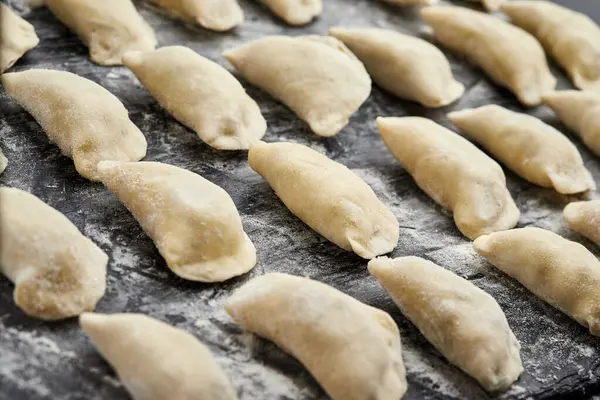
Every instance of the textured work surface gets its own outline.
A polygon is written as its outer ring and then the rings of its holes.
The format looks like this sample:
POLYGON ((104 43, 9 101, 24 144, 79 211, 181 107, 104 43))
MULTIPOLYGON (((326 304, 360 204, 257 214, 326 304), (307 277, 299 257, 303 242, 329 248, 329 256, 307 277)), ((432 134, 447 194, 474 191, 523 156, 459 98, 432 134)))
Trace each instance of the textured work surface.
MULTIPOLYGON (((405 399, 486 399, 490 397, 470 378, 449 364, 398 311, 381 287, 367 274, 366 261, 329 243, 288 212, 263 179, 249 168, 245 152, 218 152, 203 144, 194 133, 180 125, 157 104, 127 69, 101 67, 89 62, 87 48, 45 9, 37 9, 26 15, 42 40, 39 47, 26 55, 12 71, 35 67, 68 70, 101 84, 122 100, 149 143, 147 160, 159 161, 187 168, 224 187, 240 210, 246 230, 257 247, 259 262, 251 273, 223 284, 201 284, 181 280, 169 271, 154 246, 127 210, 100 184, 88 182, 77 174, 71 160, 61 155, 57 147, 49 142, 37 123, 0 90, 0 146, 10 161, 0 184, 28 190, 62 212, 110 255, 107 293, 97 306, 100 312, 142 312, 193 333, 211 348, 244 400, 291 399, 324 399, 328 398, 300 364, 273 345, 239 329, 223 311, 222 304, 232 291, 254 276, 273 271, 309 276, 327 283, 364 302, 389 312, 401 328, 409 386, 405 399)), ((461 101, 445 109, 431 110, 393 98, 374 87, 370 97, 336 138, 318 139, 293 113, 253 87, 247 91, 257 100, 269 124, 266 141, 286 140, 306 144, 343 163, 365 179, 395 214, 401 225, 400 241, 392 256, 418 255, 434 261, 468 279, 494 296, 502 307, 520 343, 525 370, 518 382, 499 399, 549 398, 600 392, 600 339, 594 338, 581 326, 537 298, 475 254, 470 243, 455 228, 451 215, 428 198, 391 156, 380 139, 375 126, 375 116, 422 115, 449 126, 445 112, 494 102, 517 110, 520 106, 507 91, 497 88, 477 70, 455 56, 449 55, 456 76, 468 89, 461 101)), ((75 399, 128 399, 128 395, 106 363, 97 354, 74 320, 48 324, 28 318, 12 303, 12 283, 0 277, 0 400, 75 399)), ((141 13, 156 30, 160 45, 183 44, 231 69, 220 54, 224 50, 267 34, 325 33, 330 25, 362 25, 386 27, 419 34, 415 11, 396 9, 373 0, 326 0, 324 14, 318 21, 304 28, 287 28, 252 0, 240 0, 247 15, 245 25, 231 33, 219 34, 187 27, 140 4, 141 13)), ((594 245, 568 230, 560 212, 568 200, 547 189, 536 188, 507 171, 508 186, 522 212, 519 226, 542 226, 582 243, 599 255, 594 245)), ((595 178, 600 182, 600 162, 571 135, 595 178)), ((565 131, 544 106, 531 112, 565 131)), ((554 68, 562 89, 570 87, 563 74, 554 68)), ((562 2, 590 7, 595 2, 574 0, 562 2)), ((14 7, 25 8, 13 0, 14 7)))

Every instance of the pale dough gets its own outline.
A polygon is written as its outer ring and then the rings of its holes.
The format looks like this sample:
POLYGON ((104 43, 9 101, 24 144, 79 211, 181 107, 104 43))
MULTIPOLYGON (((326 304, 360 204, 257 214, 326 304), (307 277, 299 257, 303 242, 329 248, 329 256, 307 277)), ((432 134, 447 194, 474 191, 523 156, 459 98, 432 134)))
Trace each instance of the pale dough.
POLYGON ((225 150, 248 149, 251 143, 260 140, 266 131, 266 123, 256 102, 247 94, 242 86, 233 75, 216 63, 199 55, 187 47, 179 46, 171 46, 144 53, 140 52, 129 52, 123 58, 124 64, 131 69, 142 83, 167 111, 182 123, 195 131, 202 140, 214 148, 225 150))
POLYGON ((39 39, 33 26, 16 14, 4 3, 0 3, 0 74, 7 70, 19 60, 25 53, 38 45, 39 39))
POLYGON ((216 31, 226 31, 234 28, 242 24, 244 20, 244 14, 237 1, 238 0, 150 0, 155 4, 163 8, 171 14, 185 21, 195 23, 205 28, 216 31))
POLYGON ((271 11, 290 25, 303 25, 309 23, 316 17, 321 14, 323 6, 322 4, 322 0, 262 0, 263 3, 272 10, 271 11))
POLYGON ((531 34, 496 17, 462 7, 441 5, 427 7, 421 10, 421 17, 433 27, 436 40, 450 49, 465 56, 478 65, 498 84, 511 90, 523 105, 532 106, 540 105, 542 95, 553 90, 557 81, 550 71, 543 48, 531 34))
POLYGON ((235 292, 226 302, 225 309, 234 320, 248 330, 275 343, 296 358, 306 367, 333 400, 399 400, 406 391, 407 387, 402 357, 399 331, 393 319, 385 312, 364 304, 345 294, 327 285, 310 279, 279 273, 270 273, 253 279, 235 292))
POLYGON ((145 137, 129 118, 128 112, 118 98, 99 85, 89 80, 69 72, 51 70, 31 69, 23 72, 2 74, 1 80, 7 93, 36 119, 52 142, 56 143, 63 153, 74 160, 76 170, 85 178, 95 181, 99 180, 96 168, 99 161, 107 160, 114 161, 138 161, 146 155, 147 143, 145 137))
POLYGON ((97 349, 116 371, 123 384, 135 400, 236 400, 237 396, 231 384, 219 365, 213 357, 208 348, 191 334, 160 321, 144 315, 131 313, 113 314, 84 313, 80 317, 80 323, 83 330, 91 339, 97 349))
POLYGON ((427 107, 440 107, 445 106, 457 100, 464 92, 464 86, 454 79, 449 62, 441 51, 425 40, 390 30, 370 28, 351 28, 335 27, 329 29, 329 34, 342 41, 363 63, 374 81, 383 88, 401 98, 418 102, 427 107))
POLYGON ((73 317, 85 311, 92 311, 105 292, 108 256, 97 246, 80 232, 63 214, 43 202, 33 195, 16 188, 1 187, 0 193, 0 271, 15 284, 14 301, 29 316, 46 320, 55 320, 73 317))
POLYGON ((381 136, 385 144, 400 163, 413 177, 420 188, 439 204, 453 212, 456 225, 465 236, 472 239, 487 233, 513 228, 517 223, 520 213, 506 186, 506 179, 502 169, 498 164, 466 139, 428 119, 418 117, 380 118, 377 122, 381 136))
POLYGON ((98 166, 101 181, 109 188, 130 211, 140 223, 145 232, 153 239, 160 253, 164 257, 169 268, 176 274, 185 279, 204 282, 219 282, 248 272, 256 263, 256 249, 243 229, 242 222, 235 205, 230 197, 223 189, 200 176, 182 168, 156 162, 119 163, 111 162, 101 162, 98 166))
POLYGON ((380 201, 368 184, 346 167, 303 145, 283 142, 275 143, 259 142, 251 147, 249 153, 250 167, 264 177, 290 211, 313 229, 343 249, 353 251, 360 256, 368 259, 391 252, 395 247, 399 238, 399 224, 392 212, 380 201))
POLYGON ((573 242, 545 229, 527 227, 482 236, 474 241, 473 248, 481 255, 487 258, 490 263, 517 280, 537 296, 568 315, 590 330, 593 335, 600 336, 600 262, 592 253, 579 243, 573 242))
POLYGON ((600 246, 600 200, 595 200, 593 201, 588 201, 572 202, 565 207, 563 211, 564 218, 571 229, 585 236, 600 246))

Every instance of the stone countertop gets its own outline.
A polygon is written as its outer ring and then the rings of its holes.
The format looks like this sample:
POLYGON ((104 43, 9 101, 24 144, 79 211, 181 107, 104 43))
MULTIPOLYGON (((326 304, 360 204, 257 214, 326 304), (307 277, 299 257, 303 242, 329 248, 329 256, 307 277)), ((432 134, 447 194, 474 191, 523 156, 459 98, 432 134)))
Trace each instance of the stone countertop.
MULTIPOLYGON (((494 397, 485 393, 475 381, 448 363, 400 312, 366 269, 366 261, 330 243, 291 214, 259 175, 249 169, 246 152, 214 151, 165 112, 125 67, 101 67, 89 61, 87 48, 44 7, 28 12, 20 0, 11 0, 12 6, 22 11, 35 28, 42 42, 12 69, 48 68, 72 71, 104 86, 124 102, 133 120, 148 137, 148 159, 187 168, 221 186, 231 195, 241 214, 246 231, 256 245, 259 261, 250 273, 221 284, 202 284, 182 280, 169 271, 153 244, 123 205, 102 184, 89 182, 77 174, 71 160, 61 155, 57 147, 49 142, 39 125, 0 89, 0 146, 10 162, 0 184, 28 190, 66 215, 84 233, 110 255, 107 293, 98 305, 97 312, 139 312, 163 320, 194 334, 209 346, 234 384, 241 400, 328 398, 302 365, 274 345, 241 330, 226 314, 221 305, 233 291, 254 276, 274 271, 307 276, 326 283, 392 315, 401 331, 409 388, 405 399, 546 399, 600 392, 600 339, 482 260, 455 227, 451 215, 423 193, 387 150, 376 131, 376 116, 426 116, 450 128, 446 112, 493 103, 524 111, 509 92, 492 84, 483 74, 462 59, 446 51, 456 76, 468 89, 460 101, 446 108, 434 110, 393 98, 374 86, 370 97, 336 138, 317 138, 289 109, 244 82, 250 95, 257 100, 269 126, 265 141, 291 141, 305 144, 348 166, 365 180, 396 215, 401 225, 400 241, 392 256, 417 255, 431 260, 469 280, 495 297, 505 312, 520 345, 525 371, 509 391, 494 397)), ((6 278, 0 278, 0 400, 77 399, 129 399, 125 389, 79 328, 75 319, 50 324, 27 317, 12 303, 13 286, 6 278)), ((275 34, 324 34, 333 25, 382 27, 423 35, 414 9, 398 9, 374 0, 326 0, 322 17, 303 28, 288 28, 253 0, 240 0, 246 14, 246 24, 230 33, 214 33, 184 25, 157 12, 145 4, 138 4, 142 14, 155 29, 161 46, 183 44, 233 70, 221 55, 222 51, 263 36, 275 34)), ((598 256, 600 252, 591 242, 568 230, 560 212, 569 199, 530 184, 506 170, 509 188, 522 212, 519 225, 544 227, 584 244, 598 256)), ((557 122, 548 108, 540 107, 528 111, 566 133, 578 147, 595 179, 600 179, 600 161, 557 122)), ((564 0, 565 4, 581 7, 600 18, 600 5, 590 1, 564 0)), ((553 66, 560 88, 571 88, 563 73, 553 66)))

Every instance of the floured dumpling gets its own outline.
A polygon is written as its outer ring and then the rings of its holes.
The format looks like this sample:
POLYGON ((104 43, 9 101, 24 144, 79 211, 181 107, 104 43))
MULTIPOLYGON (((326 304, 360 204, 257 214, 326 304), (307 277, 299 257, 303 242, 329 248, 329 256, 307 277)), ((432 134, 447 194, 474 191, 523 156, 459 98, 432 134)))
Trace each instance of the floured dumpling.
POLYGON ((171 46, 144 53, 140 52, 130 52, 124 56, 123 61, 157 100, 180 122, 196 132, 203 141, 214 148, 226 150, 248 149, 251 143, 260 140, 266 131, 266 123, 256 102, 247 94, 242 86, 232 74, 214 62, 201 56, 190 49, 182 46, 171 46))
POLYGON ((57 18, 79 36, 84 43, 89 47, 91 60, 102 65, 120 65, 122 56, 127 52, 136 50, 147 51, 154 49, 157 44, 156 38, 153 30, 137 11, 131 0, 43 0, 57 18))
POLYGON ((91 339, 96 348, 115 370, 123 384, 135 400, 237 400, 236 393, 228 379, 206 346, 189 333, 160 321, 144 315, 131 313, 113 314, 84 313, 80 317, 81 328, 91 339))
POLYGON ((600 93, 590 92, 584 92, 573 90, 551 92, 543 96, 543 103, 553 109, 559 119, 570 129, 578 134, 585 145, 593 151, 596 155, 600 156, 600 93))
POLYGON ((579 151, 561 132, 530 115, 514 112, 497 105, 488 105, 479 108, 462 110, 448 114, 448 118, 462 131, 481 145, 512 170, 525 179, 540 186, 554 189, 563 194, 574 194, 594 190, 596 186, 592 176, 585 167, 579 151))
POLYGON ((394 259, 380 257, 370 261, 368 265, 369 272, 377 279, 394 300, 405 316, 411 320, 428 340, 451 362, 473 377, 488 391, 505 390, 517 379, 523 370, 519 352, 520 346, 510 327, 502 310, 494 298, 467 280, 427 260, 417 257, 403 257, 394 259))
POLYGON ((256 249, 243 229, 242 222, 235 205, 230 197, 223 189, 200 176, 187 170, 173 166, 156 162, 119 163, 111 162, 101 162, 98 166, 101 181, 111 190, 136 218, 144 230, 153 240, 168 266, 174 273, 185 279, 204 282, 220 282, 245 273, 254 267, 256 260, 256 249))
POLYGON ((325 137, 334 136, 347 125, 350 117, 369 96, 371 88, 371 80, 363 65, 343 44, 333 37, 311 36, 288 37, 284 36, 269 36, 254 41, 224 53, 225 57, 229 60, 245 79, 264 90, 284 103, 311 127, 316 134, 325 137))
POLYGON ((275 343, 281 348, 295 357, 306 367, 333 400, 399 400, 407 390, 399 331, 393 319, 385 312, 364 304, 345 294, 327 285, 310 279, 279 273, 270 273, 251 280, 235 292, 226 302, 225 309, 234 320, 248 330, 275 343))
POLYGON ((564 208, 563 213, 564 218, 570 228, 575 231, 587 237, 587 238, 600 245, 600 200, 595 200, 593 201, 587 201, 573 202, 569 204, 564 208))
POLYGON ((73 159, 76 169, 83 177, 95 181, 99 180, 96 168, 99 161, 138 161, 146 155, 147 143, 145 137, 129 118, 128 112, 118 98, 96 83, 69 72, 50 70, 32 69, 23 72, 2 74, 1 80, 7 93, 33 116, 41 126, 51 141, 57 144, 63 154, 73 159))
POLYGON ((303 25, 308 23, 321 14, 323 6, 322 5, 322 0, 261 0, 261 2, 271 9, 273 13, 285 21, 288 25, 303 25))
POLYGON ((545 229, 528 227, 501 232, 497 232, 477 238, 473 244, 473 248, 493 265, 520 282, 534 294, 568 315, 590 330, 593 335, 600 336, 600 262, 592 253, 579 243, 573 242, 545 229))
POLYGON ((29 316, 46 320, 57 320, 72 317, 93 309, 105 292, 108 257, 102 250, 86 237, 61 213, 43 202, 33 195, 16 188, 1 187, 0 193, 0 271, 15 284, 14 301, 29 316))
POLYGON ((7 70, 19 60, 25 53, 38 45, 39 39, 33 26, 16 14, 5 4, 0 2, 0 74, 7 70))
POLYGON ((514 24, 524 29, 535 36, 549 53, 567 72, 576 87, 580 89, 593 89, 600 92, 600 26, 591 18, 584 14, 548 1, 517 1, 513 0, 504 4, 502 8, 514 24))
POLYGON ((264 177, 290 211, 313 229, 335 244, 346 250, 353 251, 360 256, 368 259, 391 252, 395 247, 399 238, 399 224, 392 212, 381 202, 368 184, 346 167, 303 145, 283 142, 275 143, 258 142, 251 147, 249 153, 249 163, 252 169, 264 177))
POLYGON ((205 28, 216 31, 227 31, 243 23, 244 19, 244 14, 237 1, 238 0, 150 0, 155 4, 163 8, 171 14, 187 22, 195 23, 205 28))
POLYGON ((532 106, 540 105, 542 95, 553 90, 556 85, 556 80, 549 69, 543 48, 531 34, 496 17, 462 7, 441 5, 428 7, 421 10, 421 17, 433 27, 436 40, 452 50, 465 56, 478 65, 498 84, 511 90, 523 105, 532 106))
POLYGON ((368 72, 376 83, 386 90, 401 98, 418 102, 428 107, 440 107, 448 105, 458 99, 464 92, 464 86, 454 79, 449 62, 441 51, 425 40, 390 30, 370 28, 348 28, 337 27, 329 29, 329 34, 342 41, 363 63, 368 72))
POLYGON ((378 117, 377 123, 383 141, 402 166, 412 175, 417 185, 437 203, 453 212, 456 225, 465 236, 472 239, 487 233, 513 228, 517 223, 520 214, 506 186, 506 180, 502 168, 493 160, 466 139, 428 119, 417 117, 386 118, 378 117))

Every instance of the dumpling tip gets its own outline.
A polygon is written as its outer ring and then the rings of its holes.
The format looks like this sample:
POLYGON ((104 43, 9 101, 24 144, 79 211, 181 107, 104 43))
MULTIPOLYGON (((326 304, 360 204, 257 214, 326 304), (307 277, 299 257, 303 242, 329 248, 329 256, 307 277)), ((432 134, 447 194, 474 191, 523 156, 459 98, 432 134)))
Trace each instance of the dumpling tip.
POLYGON ((141 64, 142 62, 143 56, 143 52, 139 51, 131 51, 127 52, 123 55, 121 60, 123 64, 129 68, 137 66, 141 64))

